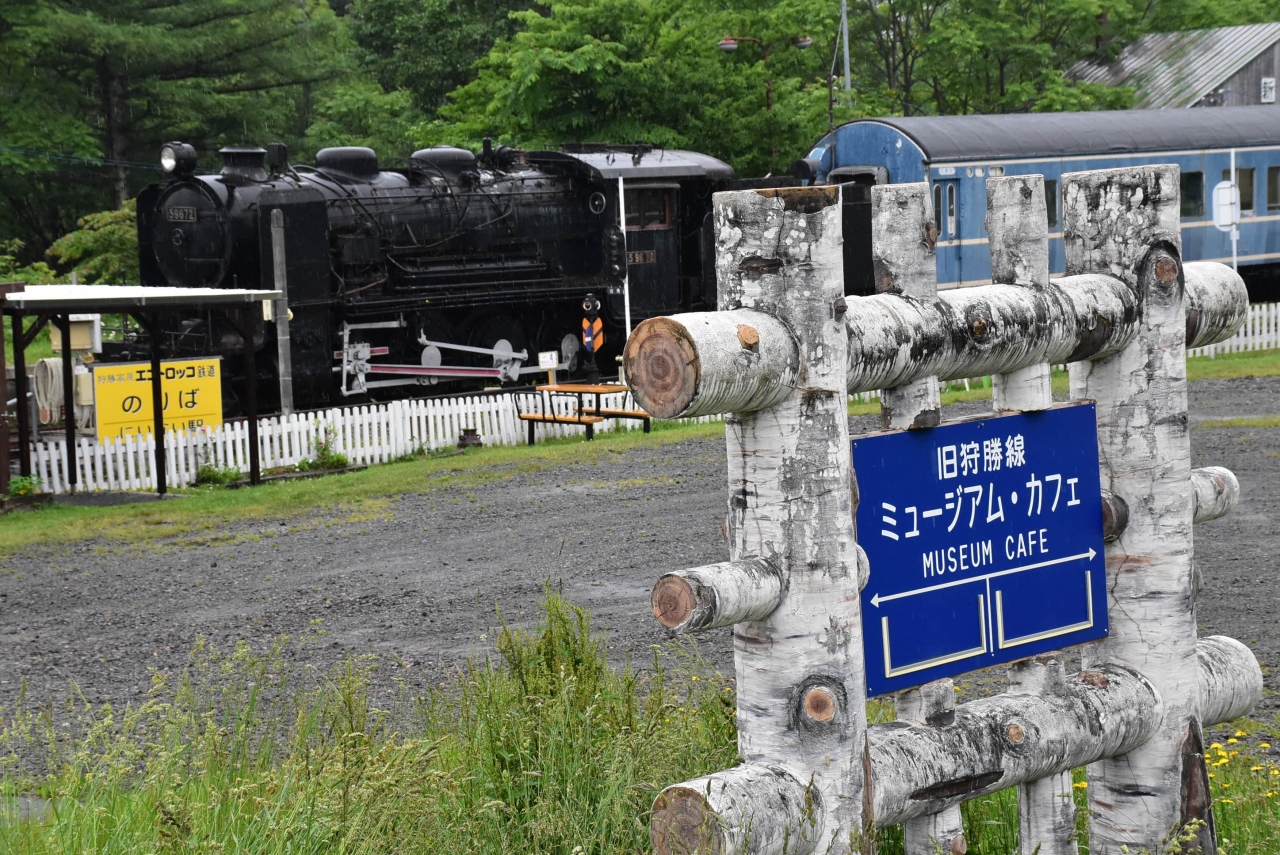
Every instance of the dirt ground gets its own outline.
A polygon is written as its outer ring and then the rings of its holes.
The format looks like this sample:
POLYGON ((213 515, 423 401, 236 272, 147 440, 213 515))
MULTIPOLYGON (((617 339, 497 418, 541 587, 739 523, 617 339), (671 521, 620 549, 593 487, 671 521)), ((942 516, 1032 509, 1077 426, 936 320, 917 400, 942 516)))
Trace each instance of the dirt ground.
MULTIPOLYGON (((510 624, 533 621, 546 583, 590 611, 596 627, 609 633, 611 656, 643 666, 665 636, 648 613, 652 581, 668 570, 727 559, 722 531, 725 498, 724 447, 719 440, 701 440, 607 455, 601 462, 496 479, 481 486, 394 497, 384 518, 340 523, 304 518, 246 525, 231 533, 252 536, 235 546, 209 546, 178 540, 143 550, 117 550, 99 542, 13 556, 0 567, 0 722, 26 682, 28 703, 45 704, 64 698, 74 683, 90 703, 137 701, 146 694, 150 670, 180 671, 199 636, 225 651, 242 639, 260 651, 282 634, 296 663, 326 668, 351 654, 375 654, 380 660, 378 691, 393 692, 398 681, 412 688, 438 683, 467 658, 491 653, 497 609, 510 624)), ((1196 527, 1196 552, 1206 585, 1198 603, 1202 634, 1229 634, 1252 646, 1269 680, 1280 660, 1280 592, 1272 558, 1280 549, 1280 429, 1198 429, 1192 432, 1193 466, 1224 465, 1239 475, 1243 504, 1229 517, 1196 527)), ((1280 378, 1194 382, 1191 391, 1192 422, 1280 412, 1280 378)), ((728 629, 702 635, 699 649, 718 668, 731 673, 732 655, 728 629)), ((1261 712, 1280 712, 1280 698, 1267 694, 1261 712)), ((872 429, 874 419, 855 419, 855 430, 872 429)), ((973 404, 954 408, 953 416, 982 409, 973 404)))

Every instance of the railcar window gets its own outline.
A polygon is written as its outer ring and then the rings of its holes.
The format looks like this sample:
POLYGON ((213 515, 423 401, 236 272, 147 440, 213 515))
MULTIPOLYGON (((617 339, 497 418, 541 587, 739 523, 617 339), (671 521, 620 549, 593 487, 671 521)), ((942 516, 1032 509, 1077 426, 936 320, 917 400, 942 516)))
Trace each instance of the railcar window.
POLYGON ((1204 177, 1202 172, 1182 172, 1180 179, 1181 217, 1203 217, 1205 212, 1204 199, 1204 177))
POLYGON ((954 236, 957 230, 956 217, 956 185, 952 183, 947 185, 946 191, 947 195, 947 232, 949 236, 954 236))
POLYGON ((942 201, 942 188, 940 184, 934 184, 933 189, 933 205, 935 220, 935 226, 938 234, 941 235, 942 231, 942 214, 943 210, 942 201))
POLYGON ((1268 168, 1267 173, 1267 206, 1268 210, 1280 210, 1280 167, 1273 166, 1268 168))
MULTIPOLYGON (((1236 182, 1239 188, 1240 208, 1242 212, 1255 210, 1254 190, 1255 168, 1238 168, 1236 170, 1236 182)), ((1231 173, 1230 169, 1223 169, 1222 174, 1222 180, 1227 181, 1231 179, 1231 173)))
POLYGON ((1048 228, 1053 229, 1058 225, 1059 212, 1058 203, 1058 182, 1054 180, 1045 179, 1044 186, 1048 228))
POLYGON ((659 189, 641 189, 627 193, 625 197, 627 229, 631 230, 668 228, 670 225, 669 192, 659 189))

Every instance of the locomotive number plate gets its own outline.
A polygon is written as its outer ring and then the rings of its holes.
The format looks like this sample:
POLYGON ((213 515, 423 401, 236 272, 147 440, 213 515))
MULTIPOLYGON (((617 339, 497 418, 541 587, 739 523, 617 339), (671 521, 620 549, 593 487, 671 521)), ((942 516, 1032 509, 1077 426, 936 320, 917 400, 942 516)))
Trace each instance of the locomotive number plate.
POLYGON ((640 250, 638 251, 628 251, 628 264, 645 264, 656 263, 656 250, 640 250))
POLYGON ((166 209, 166 215, 169 222, 197 222, 197 209, 194 207, 173 206, 166 209))

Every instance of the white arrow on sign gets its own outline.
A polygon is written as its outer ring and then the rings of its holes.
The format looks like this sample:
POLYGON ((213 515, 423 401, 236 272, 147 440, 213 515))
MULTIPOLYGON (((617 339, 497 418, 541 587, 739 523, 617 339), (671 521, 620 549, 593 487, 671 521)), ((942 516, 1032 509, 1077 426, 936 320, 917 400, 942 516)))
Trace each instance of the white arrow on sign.
POLYGON ((876 595, 872 597, 871 603, 878 608, 880 603, 908 597, 919 594, 990 579, 1030 570, 1069 562, 1085 558, 1092 561, 1098 553, 1091 548, 1088 552, 991 573, 952 581, 909 591, 897 593, 885 596, 876 595))

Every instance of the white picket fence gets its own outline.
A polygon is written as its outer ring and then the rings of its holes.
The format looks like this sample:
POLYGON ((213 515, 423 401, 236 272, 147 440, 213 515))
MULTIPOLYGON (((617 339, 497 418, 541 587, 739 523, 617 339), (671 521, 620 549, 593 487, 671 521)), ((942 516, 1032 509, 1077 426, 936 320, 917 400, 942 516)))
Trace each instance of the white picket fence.
MULTIPOLYGON (((415 453, 454 446, 464 429, 475 429, 485 445, 516 445, 527 441, 527 425, 518 418, 513 393, 499 395, 401 401, 260 418, 259 423, 260 468, 265 472, 315 458, 319 442, 355 465, 382 463, 415 453)), ((78 440, 76 459, 77 491, 154 490, 157 486, 154 470, 155 439, 147 434, 103 441, 84 436, 78 440)), ((173 488, 193 485, 201 465, 249 472, 248 424, 242 420, 206 430, 166 433, 166 483, 173 488)), ((45 490, 58 494, 69 491, 64 438, 52 435, 34 443, 31 468, 45 490)), ((572 424, 537 423, 534 432, 538 439, 582 435, 586 427, 572 424)), ((601 397, 604 407, 633 409, 637 406, 628 391, 601 397)), ((639 429, 639 421, 610 419, 595 426, 596 432, 639 429)), ((550 409, 560 415, 576 410, 576 399, 556 395, 550 409)))
POLYGON ((1212 358, 1219 354, 1233 353, 1280 348, 1280 303, 1251 303, 1249 309, 1247 321, 1237 334, 1225 342, 1188 351, 1188 356, 1207 356, 1212 358))
MULTIPOLYGON (((402 401, 261 418, 259 422, 260 464, 263 471, 293 466, 316 455, 316 442, 328 439, 332 449, 357 465, 387 462, 422 450, 435 450, 454 445, 464 428, 475 428, 485 445, 516 445, 526 441, 526 423, 518 420, 514 392, 497 395, 402 401)), ((154 471, 154 439, 149 435, 96 442, 92 437, 80 438, 77 451, 77 490, 156 490, 154 471)), ((202 465, 248 472, 248 427, 243 420, 200 432, 167 432, 166 439, 167 484, 173 488, 192 485, 202 465)), ((1225 342, 1189 351, 1191 357, 1280 348, 1280 303, 1251 304, 1248 319, 1237 335, 1225 342)), ((57 436, 36 441, 32 451, 32 469, 46 490, 59 494, 69 490, 64 438, 57 436)), ((537 439, 582 435, 584 426, 539 423, 534 427, 537 439)), ((640 422, 610 419, 596 426, 595 431, 636 430, 640 422)), ((604 407, 636 407, 629 392, 603 396, 604 407)), ((577 407, 573 398, 558 396, 551 402, 554 413, 569 414, 577 407)), ((875 400, 877 392, 854 395, 858 401, 875 400)), ((951 384, 955 388, 969 388, 969 379, 951 384)))

